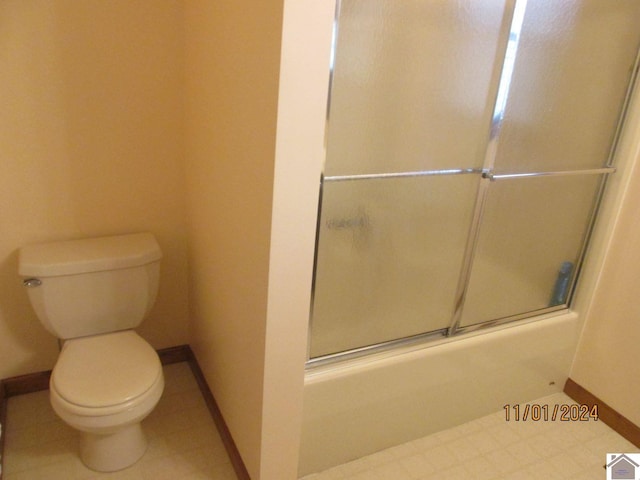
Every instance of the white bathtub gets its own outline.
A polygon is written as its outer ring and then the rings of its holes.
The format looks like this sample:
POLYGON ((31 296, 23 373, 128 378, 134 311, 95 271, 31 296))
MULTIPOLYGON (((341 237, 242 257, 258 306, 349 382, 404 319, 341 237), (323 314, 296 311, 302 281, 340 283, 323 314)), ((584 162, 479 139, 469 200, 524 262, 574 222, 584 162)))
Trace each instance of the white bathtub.
POLYGON ((561 313, 538 320, 517 323, 455 338, 378 354, 342 363, 320 367, 309 371, 305 376, 303 426, 299 472, 300 476, 320 471, 383 449, 454 426, 502 409, 503 405, 529 401, 562 390, 569 373, 579 334, 578 316, 573 313, 561 313))

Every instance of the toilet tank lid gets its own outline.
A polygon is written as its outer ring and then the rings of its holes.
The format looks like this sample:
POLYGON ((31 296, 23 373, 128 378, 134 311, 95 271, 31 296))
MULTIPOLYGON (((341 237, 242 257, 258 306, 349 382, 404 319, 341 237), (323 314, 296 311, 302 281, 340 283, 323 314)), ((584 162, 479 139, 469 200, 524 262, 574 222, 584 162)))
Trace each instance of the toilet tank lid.
POLYGON ((45 277, 77 274, 134 267, 158 261, 162 256, 160 248, 154 236, 149 233, 132 234, 56 242, 25 246, 19 250, 19 274, 23 276, 45 277))

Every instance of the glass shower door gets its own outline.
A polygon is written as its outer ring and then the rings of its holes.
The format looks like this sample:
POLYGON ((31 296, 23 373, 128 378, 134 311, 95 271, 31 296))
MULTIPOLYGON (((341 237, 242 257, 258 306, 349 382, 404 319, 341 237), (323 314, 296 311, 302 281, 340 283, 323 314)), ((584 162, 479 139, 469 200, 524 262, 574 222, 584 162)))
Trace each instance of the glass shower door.
POLYGON ((496 58, 502 54, 504 1, 475 2, 360 0, 341 1, 333 67, 326 164, 324 171, 309 356, 315 357, 447 328, 451 320, 458 279, 482 165, 484 136, 490 124, 496 58))
POLYGON ((512 317, 527 316, 568 303, 572 284, 578 270, 604 178, 613 171, 611 153, 619 121, 633 73, 640 37, 640 1, 605 2, 598 0, 559 2, 552 0, 518 1, 524 13, 518 33, 519 39, 509 73, 509 90, 494 137, 494 154, 485 165, 488 184, 485 206, 462 315, 459 328, 512 317))
POLYGON ((432 334, 449 334, 567 307, 605 177, 613 171, 610 155, 631 79, 640 42, 640 0, 603 1, 503 0, 339 0, 333 59, 327 135, 327 154, 322 181, 309 347, 309 358, 324 357, 432 334))

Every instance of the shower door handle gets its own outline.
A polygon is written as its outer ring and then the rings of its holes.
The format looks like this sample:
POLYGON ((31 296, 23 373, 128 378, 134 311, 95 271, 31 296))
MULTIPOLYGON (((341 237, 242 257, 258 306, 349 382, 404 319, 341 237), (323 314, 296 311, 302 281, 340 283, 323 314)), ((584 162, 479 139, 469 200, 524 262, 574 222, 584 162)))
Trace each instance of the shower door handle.
POLYGON ((490 170, 482 173, 482 177, 490 180, 491 181, 495 181, 505 179, 512 179, 547 176, 562 176, 579 175, 602 174, 611 174, 616 172, 616 167, 609 166, 604 168, 575 170, 559 171, 531 172, 523 173, 503 173, 497 174, 490 170))

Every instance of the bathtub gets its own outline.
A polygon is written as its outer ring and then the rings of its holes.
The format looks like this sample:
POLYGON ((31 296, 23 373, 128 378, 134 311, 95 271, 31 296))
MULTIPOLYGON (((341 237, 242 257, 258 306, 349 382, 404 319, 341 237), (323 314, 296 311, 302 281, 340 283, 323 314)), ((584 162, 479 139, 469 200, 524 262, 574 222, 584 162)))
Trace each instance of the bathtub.
POLYGON ((358 458, 501 410, 504 405, 530 401, 562 390, 569 373, 578 339, 580 326, 577 314, 565 311, 538 318, 428 343, 420 346, 406 347, 344 362, 316 367, 305 373, 303 421, 299 472, 300 476, 320 471, 358 458))

